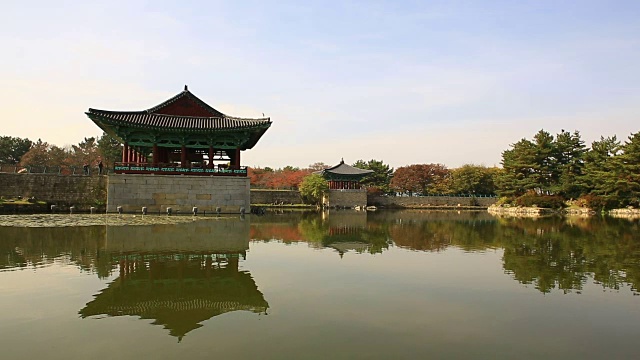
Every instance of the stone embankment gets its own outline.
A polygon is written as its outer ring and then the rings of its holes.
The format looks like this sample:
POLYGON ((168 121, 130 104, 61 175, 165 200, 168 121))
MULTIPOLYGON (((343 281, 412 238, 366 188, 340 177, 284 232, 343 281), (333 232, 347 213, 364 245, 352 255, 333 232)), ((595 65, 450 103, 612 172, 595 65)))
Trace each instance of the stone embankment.
POLYGON ((521 217, 534 217, 548 215, 561 212, 553 209, 533 207, 506 206, 493 205, 488 207, 487 211, 494 215, 501 215, 521 217))
POLYGON ((640 218, 640 209, 629 208, 625 208, 623 209, 614 209, 609 211, 609 215, 613 217, 626 218, 640 218))
POLYGON ((381 208, 397 208, 420 209, 442 208, 451 209, 485 209, 494 204, 498 199, 494 197, 469 197, 447 196, 369 196, 367 201, 368 205, 372 205, 381 208))
POLYGON ((591 216, 596 214, 596 212, 591 209, 587 208, 567 208, 563 210, 562 209, 562 213, 566 215, 575 216, 591 216))
MULTIPOLYGON (((494 215, 504 216, 527 217, 535 217, 555 214, 573 216, 592 216, 598 214, 596 211, 588 208, 568 208, 560 210, 550 209, 547 208, 507 206, 494 205, 487 208, 488 212, 494 215)), ((613 209, 606 212, 609 216, 621 218, 640 218, 640 209, 628 208, 622 209, 613 209)))

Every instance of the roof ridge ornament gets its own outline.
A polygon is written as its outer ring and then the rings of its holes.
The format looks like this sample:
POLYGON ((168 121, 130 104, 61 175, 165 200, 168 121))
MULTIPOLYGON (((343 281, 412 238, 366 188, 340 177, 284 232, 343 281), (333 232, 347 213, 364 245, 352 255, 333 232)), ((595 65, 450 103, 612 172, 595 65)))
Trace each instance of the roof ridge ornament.
POLYGON ((341 158, 341 162, 339 163, 344 164, 344 158, 341 158))
POLYGON ((188 87, 185 83, 184 90, 184 91, 188 91, 188 87))

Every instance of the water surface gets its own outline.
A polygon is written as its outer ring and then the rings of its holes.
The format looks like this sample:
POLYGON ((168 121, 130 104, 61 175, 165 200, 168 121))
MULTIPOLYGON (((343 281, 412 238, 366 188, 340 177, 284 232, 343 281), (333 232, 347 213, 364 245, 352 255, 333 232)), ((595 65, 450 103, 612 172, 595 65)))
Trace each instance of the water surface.
POLYGON ((636 358, 635 342, 640 332, 640 232, 638 221, 604 218, 499 219, 485 213, 404 211, 371 213, 336 211, 327 213, 280 212, 257 217, 188 221, 150 221, 144 225, 124 224, 56 227, 0 227, 0 341, 3 358, 198 358, 324 359, 383 358, 506 358, 636 358))

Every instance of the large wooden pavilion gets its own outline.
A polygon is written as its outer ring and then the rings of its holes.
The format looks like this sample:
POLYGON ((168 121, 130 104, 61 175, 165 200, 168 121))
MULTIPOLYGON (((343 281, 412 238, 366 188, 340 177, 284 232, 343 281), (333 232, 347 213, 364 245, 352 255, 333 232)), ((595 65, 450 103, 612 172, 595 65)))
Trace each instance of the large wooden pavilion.
POLYGON ((241 166, 241 151, 251 149, 271 125, 270 117, 256 119, 232 117, 219 112, 191 93, 185 85, 184 91, 154 107, 140 111, 109 111, 90 108, 85 114, 98 126, 123 144, 122 161, 115 164, 115 173, 166 174, 204 175, 224 175, 247 176, 246 167, 241 166))

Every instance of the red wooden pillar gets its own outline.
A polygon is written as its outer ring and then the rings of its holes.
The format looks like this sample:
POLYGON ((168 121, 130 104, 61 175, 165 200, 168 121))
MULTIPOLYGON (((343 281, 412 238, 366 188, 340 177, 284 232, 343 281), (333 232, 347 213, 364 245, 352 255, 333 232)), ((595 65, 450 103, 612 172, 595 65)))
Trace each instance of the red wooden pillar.
POLYGON ((187 150, 186 145, 182 145, 181 150, 181 167, 187 167, 187 150))
POLYGON ((211 168, 211 170, 214 166, 213 160, 214 156, 214 150, 213 146, 210 145, 209 147, 208 154, 209 159, 208 168, 211 168))
POLYGON ((129 149, 128 144, 126 141, 123 146, 122 153, 122 162, 126 163, 127 161, 128 163, 128 153, 129 149))

